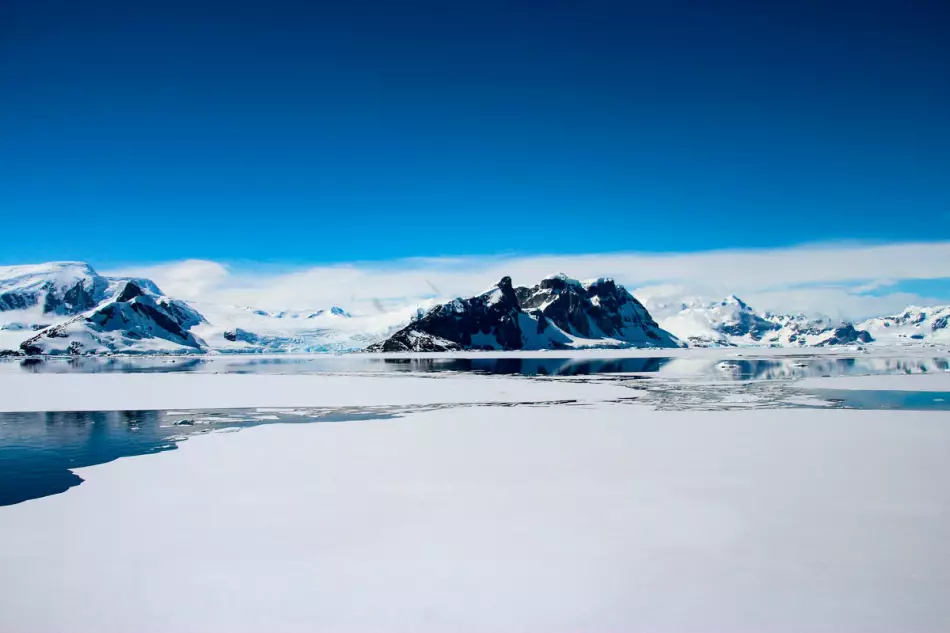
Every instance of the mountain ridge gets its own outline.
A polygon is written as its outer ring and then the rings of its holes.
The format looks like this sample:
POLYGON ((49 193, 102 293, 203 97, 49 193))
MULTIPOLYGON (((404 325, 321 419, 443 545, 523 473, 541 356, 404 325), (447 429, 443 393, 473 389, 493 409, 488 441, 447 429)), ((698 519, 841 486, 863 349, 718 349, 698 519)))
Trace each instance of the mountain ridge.
POLYGON ((831 320, 820 317, 811 318, 801 314, 790 315, 756 311, 747 303, 735 295, 730 295, 718 302, 698 303, 683 307, 680 311, 661 320, 661 325, 694 347, 727 346, 731 347, 760 346, 792 347, 797 346, 820 347, 871 343, 874 337, 865 330, 857 328, 852 322, 831 320))
POLYGON ((757 311, 735 294, 713 302, 697 300, 669 306, 674 312, 655 320, 650 310, 611 278, 604 277, 582 282, 561 273, 546 277, 533 286, 515 286, 507 276, 481 295, 372 315, 351 314, 337 305, 326 309, 266 311, 245 306, 229 306, 170 298, 149 279, 103 276, 85 262, 54 262, 0 267, 0 348, 6 354, 216 353, 394 351, 473 349, 550 349, 655 346, 746 346, 816 347, 872 344, 893 345, 950 344, 950 306, 909 306, 899 314, 869 318, 859 323, 757 311), (444 324, 434 327, 429 326, 439 314, 444 324))
POLYGON ((392 336, 367 348, 371 352, 482 350, 524 350, 611 347, 679 347, 678 341, 659 327, 646 310, 627 290, 607 277, 582 283, 561 273, 544 278, 534 287, 514 287, 511 278, 506 276, 487 292, 465 299, 460 298, 436 306, 392 336))

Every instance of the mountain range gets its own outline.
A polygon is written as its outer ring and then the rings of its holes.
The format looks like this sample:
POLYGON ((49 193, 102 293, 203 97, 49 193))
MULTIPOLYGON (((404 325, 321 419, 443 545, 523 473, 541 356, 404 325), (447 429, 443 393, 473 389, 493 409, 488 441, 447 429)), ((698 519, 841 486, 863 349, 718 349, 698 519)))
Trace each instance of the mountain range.
POLYGON ((736 296, 732 295, 718 302, 686 305, 678 312, 661 320, 663 327, 675 332, 687 345, 696 347, 725 346, 828 346, 869 343, 874 339, 869 332, 847 322, 837 322, 822 318, 810 318, 803 315, 780 315, 758 312, 736 296))
POLYGON ((869 319, 857 324, 797 315, 782 315, 756 311, 735 295, 716 302, 694 302, 677 306, 658 320, 624 287, 608 277, 582 282, 561 274, 550 276, 533 286, 515 286, 508 276, 482 294, 438 304, 431 302, 377 315, 353 314, 338 306, 314 310, 267 310, 197 301, 183 301, 167 296, 149 279, 101 276, 85 262, 60 262, 36 265, 0 267, 0 354, 67 355, 130 353, 335 352, 363 350, 377 352, 480 350, 520 350, 643 347, 773 346, 910 345, 950 343, 950 306, 928 308, 910 307, 900 314, 869 319))

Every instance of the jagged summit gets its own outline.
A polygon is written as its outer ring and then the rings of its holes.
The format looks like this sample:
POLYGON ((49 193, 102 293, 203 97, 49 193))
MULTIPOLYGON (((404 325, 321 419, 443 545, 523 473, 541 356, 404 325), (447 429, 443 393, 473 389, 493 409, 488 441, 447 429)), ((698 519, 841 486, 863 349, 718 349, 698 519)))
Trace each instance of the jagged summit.
POLYGON ((466 299, 459 298, 433 308, 409 325, 385 340, 370 347, 370 351, 436 351, 470 349, 499 349, 504 350, 553 349, 577 347, 674 347, 678 345, 674 337, 657 326, 644 307, 622 287, 607 278, 583 283, 562 274, 545 277, 534 287, 513 287, 511 277, 504 277, 490 290, 480 295, 466 299))
POLYGON ((580 286, 582 285, 580 281, 563 273, 558 273, 547 276, 541 280, 539 285, 546 287, 551 287, 565 285, 580 286))
POLYGON ((126 282, 121 291, 117 296, 115 301, 120 302, 126 302, 130 301, 136 297, 145 295, 141 287, 133 281, 126 282))
POLYGON ((546 276, 533 286, 516 286, 508 275, 476 297, 460 298, 433 307, 432 300, 395 310, 353 315, 337 305, 322 309, 269 311, 204 302, 200 297, 188 303, 167 297, 153 281, 140 278, 103 276, 85 262, 63 262, 0 267, 0 346, 8 355, 16 350, 45 354, 228 352, 291 352, 349 351, 368 348, 377 351, 423 351, 477 349, 522 350, 598 347, 670 347, 685 343, 691 346, 812 346, 880 344, 913 345, 950 343, 950 306, 910 306, 899 314, 869 319, 859 324, 788 314, 759 312, 734 293, 715 301, 685 298, 669 304, 649 304, 654 313, 663 315, 658 324, 646 307, 611 277, 580 281, 561 272, 546 276))

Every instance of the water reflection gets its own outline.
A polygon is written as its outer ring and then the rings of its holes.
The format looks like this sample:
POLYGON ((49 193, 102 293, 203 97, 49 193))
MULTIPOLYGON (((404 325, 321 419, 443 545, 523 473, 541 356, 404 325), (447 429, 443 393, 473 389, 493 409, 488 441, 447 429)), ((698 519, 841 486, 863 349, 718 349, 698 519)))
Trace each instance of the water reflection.
POLYGON ((278 412, 259 413, 255 410, 218 409, 187 412, 143 411, 48 412, 0 412, 0 507, 63 492, 82 483, 82 479, 70 470, 108 462, 123 457, 148 454, 174 449, 177 442, 189 436, 222 429, 241 428, 276 422, 296 423, 349 421, 392 417, 385 412, 322 411, 292 412, 285 414, 278 412))
POLYGON ((125 456, 144 454, 174 448, 159 428, 160 413, 156 411, 123 411, 119 412, 56 412, 0 413, 0 506, 57 493, 79 484, 83 480, 68 469, 103 463, 125 456))
POLYGON ((691 359, 676 359, 662 367, 659 373, 683 378, 739 380, 792 380, 810 377, 864 375, 887 375, 944 372, 950 370, 950 358, 911 359, 889 358, 828 358, 806 357, 802 358, 763 359, 733 359, 714 361, 702 361, 691 359))
POLYGON ((0 362, 0 372, 63 373, 156 373, 179 372, 253 374, 312 374, 417 372, 421 373, 444 372, 534 376, 571 376, 605 374, 658 374, 665 377, 724 380, 781 380, 821 376, 900 374, 950 371, 950 359, 945 357, 927 358, 820 357, 732 358, 726 359, 651 357, 595 359, 561 358, 381 358, 364 355, 343 355, 264 357, 224 355, 199 357, 117 357, 113 358, 29 359, 0 362))

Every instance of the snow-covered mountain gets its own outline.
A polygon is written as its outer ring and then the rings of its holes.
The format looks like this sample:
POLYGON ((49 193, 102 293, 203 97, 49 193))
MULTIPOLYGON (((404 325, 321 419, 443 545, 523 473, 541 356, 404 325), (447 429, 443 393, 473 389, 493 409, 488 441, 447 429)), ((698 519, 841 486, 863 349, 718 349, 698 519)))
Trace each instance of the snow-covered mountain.
MULTIPOLYGON (((53 262, 43 264, 0 267, 0 312, 15 313, 23 311, 33 314, 60 315, 75 315, 95 307, 116 292, 120 286, 132 279, 101 276, 85 262, 53 262)), ((136 283, 151 294, 161 295, 160 290, 150 280, 134 279, 136 283)))
POLYGON ((697 300, 646 308, 625 289, 608 278, 583 283, 560 274, 549 277, 532 287, 514 287, 507 277, 482 295, 435 305, 435 300, 375 314, 352 314, 338 306, 322 309, 264 310, 247 306, 230 306, 201 301, 186 302, 169 298, 151 280, 102 276, 81 262, 57 262, 44 264, 0 267, 0 352, 46 354, 289 352, 402 351, 433 351, 463 349, 548 349, 613 347, 734 346, 825 346, 860 344, 901 345, 950 344, 950 306, 926 308, 910 307, 899 315, 872 318, 857 325, 798 315, 780 315, 757 311, 734 295, 716 303, 697 300), (657 324, 649 312, 662 315, 657 324))
POLYGON ((820 318, 810 318, 803 315, 779 315, 758 312, 736 296, 732 295, 715 303, 684 305, 680 311, 660 320, 661 326, 692 346, 829 346, 871 342, 872 335, 848 322, 836 322, 820 318))
POLYGON ((886 344, 950 343, 950 306, 921 307, 909 306, 901 314, 868 319, 858 326, 867 330, 877 341, 886 344))
POLYGON ((21 344, 19 349, 28 354, 69 354, 74 355, 125 352, 156 353, 174 353, 204 351, 208 348, 205 342, 189 330, 204 321, 202 315, 183 302, 168 298, 144 289, 135 281, 125 281, 117 294, 89 311, 71 318, 60 324, 47 327, 21 344))
POLYGON ((199 301, 185 302, 167 297, 151 280, 102 276, 87 264, 76 262, 55 262, 46 264, 0 267, 0 350, 47 354, 247 352, 304 352, 360 350, 408 323, 419 307, 410 305, 401 310, 374 315, 352 315, 338 305, 325 309, 268 311, 244 306, 228 306, 199 301))
POLYGON ((510 277, 504 277, 492 288, 480 295, 435 306, 387 339, 369 347, 368 351, 385 352, 412 351, 438 351, 472 349, 525 350, 600 347, 675 347, 679 345, 675 338, 657 326, 647 311, 631 294, 608 278, 583 283, 560 274, 543 279, 537 286, 514 288, 510 277))
POLYGON ((101 276, 87 264, 79 262, 54 262, 34 265, 0 267, 0 348, 28 350, 32 353, 97 353, 113 351, 167 352, 185 348, 197 351, 203 349, 203 344, 186 330, 203 320, 201 315, 182 302, 167 298, 151 280, 101 276))

